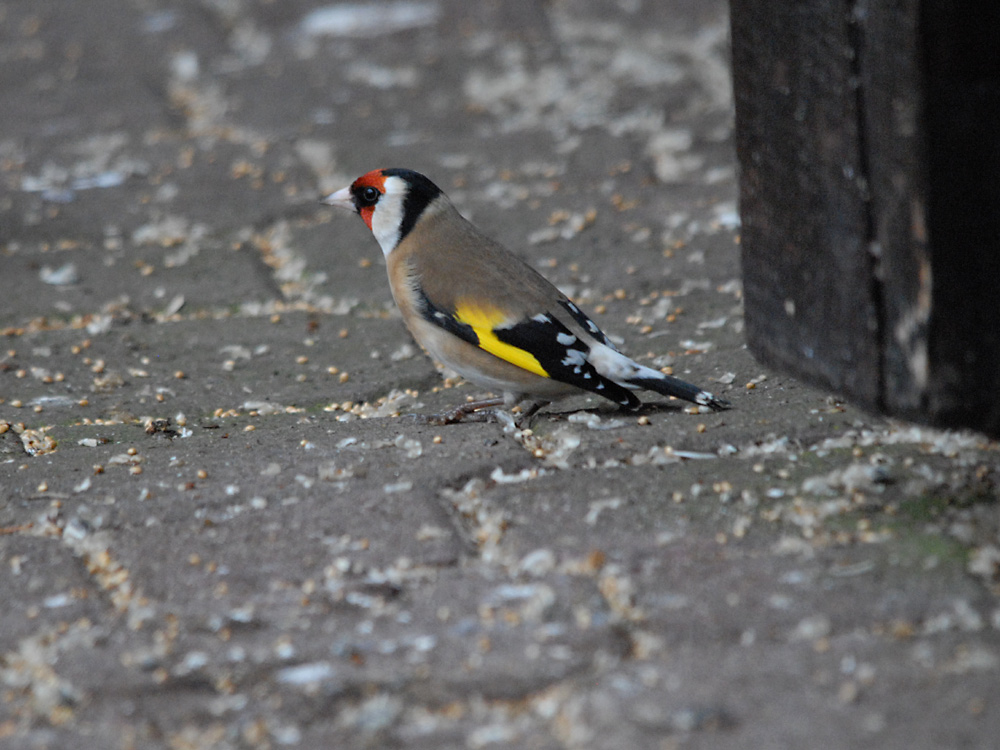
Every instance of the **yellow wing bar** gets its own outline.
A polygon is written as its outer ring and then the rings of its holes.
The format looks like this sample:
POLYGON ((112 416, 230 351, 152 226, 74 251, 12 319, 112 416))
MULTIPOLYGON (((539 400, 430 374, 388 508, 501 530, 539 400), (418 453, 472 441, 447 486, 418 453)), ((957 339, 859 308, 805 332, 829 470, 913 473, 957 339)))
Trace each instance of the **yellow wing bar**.
POLYGON ((544 377, 551 377, 549 373, 544 369, 535 355, 530 352, 499 340, 494 332, 497 327, 510 323, 507 318, 500 310, 483 308, 481 304, 461 300, 456 306, 454 317, 461 323, 472 328, 478 339, 478 347, 518 367, 544 377))

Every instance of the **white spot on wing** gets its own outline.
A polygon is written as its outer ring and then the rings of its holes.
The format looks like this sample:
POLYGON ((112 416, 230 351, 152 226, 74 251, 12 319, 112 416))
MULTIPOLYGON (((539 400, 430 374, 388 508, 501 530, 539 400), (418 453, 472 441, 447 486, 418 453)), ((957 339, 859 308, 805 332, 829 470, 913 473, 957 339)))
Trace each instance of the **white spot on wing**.
POLYGON ((575 349, 567 350, 566 355, 562 361, 561 364, 566 367, 576 367, 578 368, 586 364, 587 360, 585 352, 575 349))
POLYGON ((564 346, 569 346, 577 342, 577 337, 571 334, 567 333, 559 333, 557 336, 557 342, 564 346))
POLYGON ((532 317, 533 321, 543 324, 548 324, 552 322, 552 321, 548 314, 541 313, 532 317))

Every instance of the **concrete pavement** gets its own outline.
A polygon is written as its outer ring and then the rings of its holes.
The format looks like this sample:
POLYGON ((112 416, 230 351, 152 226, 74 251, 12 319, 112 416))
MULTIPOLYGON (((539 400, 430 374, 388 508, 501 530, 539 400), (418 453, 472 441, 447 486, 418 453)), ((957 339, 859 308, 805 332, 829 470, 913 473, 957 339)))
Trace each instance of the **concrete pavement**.
POLYGON ((10 748, 747 748, 991 747, 1000 729, 998 445, 971 433, 942 433, 878 419, 758 366, 743 349, 725 3, 567 0, 549 3, 397 2, 322 6, 312 2, 0 2, 0 332, 0 739, 10 748), (544 412, 527 433, 494 422, 432 427, 409 415, 435 413, 479 391, 441 376, 412 343, 392 306, 378 247, 359 221, 317 205, 318 196, 377 166, 407 166, 429 174, 480 227, 523 254, 637 356, 730 398, 732 412, 693 414, 671 401, 625 416, 585 397, 544 412))

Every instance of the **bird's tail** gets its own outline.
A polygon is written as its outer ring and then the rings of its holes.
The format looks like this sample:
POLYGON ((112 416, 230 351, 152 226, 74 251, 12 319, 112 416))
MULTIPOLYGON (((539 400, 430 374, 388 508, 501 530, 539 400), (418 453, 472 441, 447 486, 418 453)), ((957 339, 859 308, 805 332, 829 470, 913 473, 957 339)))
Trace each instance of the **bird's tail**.
POLYGON ((651 390, 667 396, 671 396, 700 405, 707 406, 716 411, 730 409, 731 403, 718 397, 712 393, 680 379, 652 370, 655 376, 640 376, 624 381, 627 386, 651 390))
POLYGON ((588 359, 598 372, 605 377, 625 387, 633 389, 647 389, 667 396, 671 396, 716 410, 730 409, 730 403, 697 386, 640 364, 614 349, 602 344, 596 344, 591 349, 588 359))

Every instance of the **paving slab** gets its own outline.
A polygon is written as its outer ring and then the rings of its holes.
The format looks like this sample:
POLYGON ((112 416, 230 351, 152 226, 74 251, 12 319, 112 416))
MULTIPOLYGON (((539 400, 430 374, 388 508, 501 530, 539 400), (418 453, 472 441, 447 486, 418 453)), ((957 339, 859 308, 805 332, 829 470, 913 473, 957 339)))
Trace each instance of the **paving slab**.
POLYGON ((976 433, 934 431, 874 417, 756 364, 744 348, 725 2, 698 0, 473 4, 450 0, 347 3, 174 0, 157 4, 0 2, 0 335, 0 745, 13 748, 743 748, 993 747, 1000 728, 1000 451, 976 433), (547 408, 526 427, 507 419, 439 426, 427 418, 484 393, 438 369, 413 344, 392 304, 380 251, 361 222, 318 205, 317 197, 381 166, 406 166, 428 173, 479 226, 517 251, 574 299, 634 357, 723 394, 735 408, 714 414, 656 398, 632 415, 583 396, 547 408))

